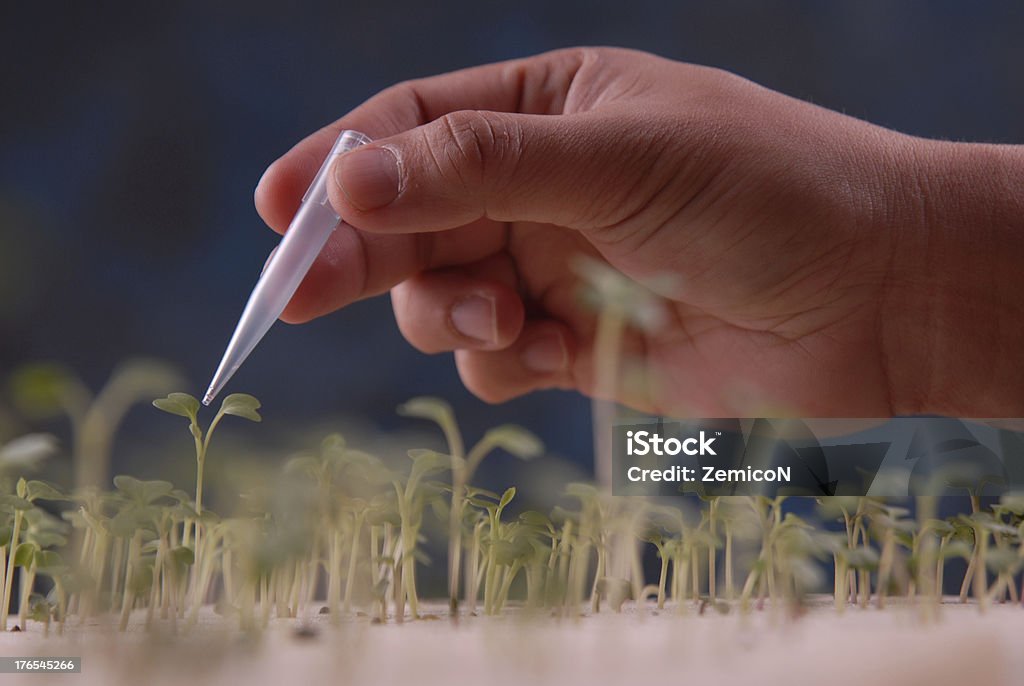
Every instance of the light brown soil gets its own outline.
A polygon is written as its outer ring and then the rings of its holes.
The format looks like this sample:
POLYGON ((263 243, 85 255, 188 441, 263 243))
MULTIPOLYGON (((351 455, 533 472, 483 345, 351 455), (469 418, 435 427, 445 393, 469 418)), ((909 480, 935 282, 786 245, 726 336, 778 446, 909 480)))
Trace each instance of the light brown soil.
POLYGON ((939 623, 923 623, 916 608, 896 605, 885 610, 850 608, 841 616, 822 600, 796 620, 769 609, 742 616, 735 612, 722 616, 709 609, 701 617, 694 606, 681 616, 671 608, 658 612, 651 607, 570 619, 512 613, 504 617, 466 617, 453 626, 438 606, 427 606, 428 620, 373 624, 365 617, 349 618, 333 627, 325 615, 300 620, 274 620, 262 635, 246 637, 233 621, 206 611, 193 631, 172 636, 167 622, 148 633, 141 626, 145 615, 134 614, 132 627, 121 635, 111 623, 70 624, 64 636, 43 638, 39 624, 30 623, 29 631, 0 635, 0 654, 9 656, 72 655, 84 657, 81 675, 0 677, 0 683, 100 685, 227 684, 358 684, 480 686, 539 684, 713 684, 871 686, 879 684, 985 686, 1024 685, 1024 608, 997 604, 982 616, 975 607, 944 603, 939 623), (299 636, 300 625, 311 636, 299 636))

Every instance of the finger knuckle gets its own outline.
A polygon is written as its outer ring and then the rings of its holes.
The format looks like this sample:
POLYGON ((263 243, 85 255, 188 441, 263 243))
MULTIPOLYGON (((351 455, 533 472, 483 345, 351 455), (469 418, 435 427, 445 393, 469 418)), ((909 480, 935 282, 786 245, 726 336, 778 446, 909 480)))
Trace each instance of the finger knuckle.
POLYGON ((512 118, 493 112, 469 110, 461 110, 444 115, 438 121, 439 135, 432 140, 432 154, 439 167, 444 169, 445 173, 459 179, 464 186, 475 186, 496 181, 518 156, 522 147, 522 131, 512 118))

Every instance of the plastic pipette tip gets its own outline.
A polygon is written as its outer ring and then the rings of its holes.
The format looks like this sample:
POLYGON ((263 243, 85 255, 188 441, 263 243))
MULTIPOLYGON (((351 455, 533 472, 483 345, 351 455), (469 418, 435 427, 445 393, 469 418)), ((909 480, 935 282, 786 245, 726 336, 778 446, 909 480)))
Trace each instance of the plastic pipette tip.
POLYGON ((207 391, 202 400, 202 404, 205 406, 209 406, 214 399, 216 394, 212 389, 207 391))

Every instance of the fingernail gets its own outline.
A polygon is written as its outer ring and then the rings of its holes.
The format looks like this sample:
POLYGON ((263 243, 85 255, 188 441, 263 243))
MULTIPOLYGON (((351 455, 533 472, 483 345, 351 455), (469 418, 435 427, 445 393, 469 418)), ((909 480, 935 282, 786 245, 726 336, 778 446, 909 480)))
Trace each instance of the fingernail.
POLYGON ((352 151, 341 156, 335 167, 335 180, 350 202, 359 209, 366 211, 383 207, 394 201, 398 194, 400 179, 397 156, 387 148, 372 147, 352 151))
POLYGON ((562 336, 555 333, 542 336, 528 344, 521 353, 521 360, 526 368, 535 372, 547 374, 563 370, 566 366, 568 361, 567 351, 562 336))
POLYGON ((477 295, 472 295, 462 299, 453 306, 450 313, 450 319, 452 327, 463 336, 486 343, 494 343, 497 339, 497 323, 494 298, 477 295))

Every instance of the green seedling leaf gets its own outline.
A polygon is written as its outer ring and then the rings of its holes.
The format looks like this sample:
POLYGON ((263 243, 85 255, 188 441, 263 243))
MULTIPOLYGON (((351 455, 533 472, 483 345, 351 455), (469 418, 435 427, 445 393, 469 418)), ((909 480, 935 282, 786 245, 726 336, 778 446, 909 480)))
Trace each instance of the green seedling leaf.
POLYGON ((1003 510, 1019 516, 1024 515, 1024 493, 1018 491, 1007 493, 1000 497, 1000 506, 1003 510))
POLYGON ((220 516, 211 510, 205 509, 203 511, 199 516, 199 520, 206 526, 212 526, 219 523, 221 520, 220 516))
POLYGON ((910 513, 909 509, 903 507, 895 506, 889 506, 884 508, 888 516, 893 519, 899 519, 908 516, 910 513))
POLYGON ((32 433, 13 439, 0 447, 0 472, 6 469, 22 471, 35 469, 40 461, 56 454, 58 447, 57 439, 50 434, 38 433, 32 433))
POLYGON ((133 507, 119 513, 110 520, 109 525, 110 531, 115 537, 128 538, 134 535, 139 529, 155 534, 154 525, 151 517, 152 513, 145 508, 133 507))
POLYGON ((466 499, 466 502, 473 506, 482 509, 486 509, 493 508, 497 505, 495 503, 483 498, 474 496, 466 499))
POLYGON ((421 396, 413 398, 398 406, 397 413, 402 416, 432 420, 443 427, 454 421, 454 413, 450 405, 444 400, 434 397, 421 396))
POLYGON ((339 455, 344 453, 347 444, 345 439, 341 433, 332 433, 325 437, 321 442, 321 453, 339 455))
POLYGON ((52 416, 63 411, 72 396, 86 393, 77 377, 65 367, 51 363, 37 363, 22 367, 13 374, 10 382, 12 395, 15 403, 21 411, 34 417, 43 417, 52 416))
POLYGON ((0 495, 0 508, 18 510, 22 510, 23 511, 32 509, 33 505, 30 501, 22 497, 8 494, 0 495))
POLYGON ((509 504, 514 497, 516 493, 516 487, 509 487, 503 494, 499 502, 499 508, 502 509, 509 504))
POLYGON ((560 506, 556 506, 552 509, 551 518, 552 522, 558 525, 563 525, 566 521, 578 522, 580 518, 579 513, 570 511, 560 506))
POLYGON ((439 521, 448 521, 449 517, 449 506, 447 501, 442 498, 430 498, 429 504, 434 515, 439 521))
POLYGON ((25 517, 30 526, 38 528, 42 530, 64 532, 67 527, 59 518, 52 515, 45 510, 34 506, 34 508, 26 512, 25 517))
POLYGON ((319 461, 315 456, 309 453, 300 453, 288 459, 285 463, 283 469, 284 473, 289 474, 299 474, 311 476, 315 475, 319 468, 319 461))
POLYGON ((786 514, 781 526, 786 527, 798 527, 804 529, 812 529, 813 527, 800 517, 792 513, 786 513, 786 514))
POLYGON ((965 559, 969 559, 973 554, 973 547, 964 541, 952 541, 942 549, 942 557, 946 559, 959 557, 965 559))
POLYGON ((663 545, 664 537, 658 529, 649 527, 636 532, 637 538, 643 541, 659 546, 663 545))
POLYGON ((142 481, 128 475, 119 475, 114 478, 114 483, 116 488, 130 498, 140 504, 148 505, 165 496, 171 496, 174 487, 170 482, 159 480, 142 481))
MULTIPOLYGON (((68 570, 55 576, 60 576, 65 592, 71 594, 80 593, 87 590, 94 590, 97 586, 96 581, 87 573, 81 570, 75 570, 68 568, 68 570)), ((47 575, 51 575, 48 571, 47 575)))
POLYGON ((989 521, 982 524, 983 527, 994 534, 1001 534, 1005 536, 1013 536, 1017 534, 1017 529, 1009 525, 994 521, 989 521))
POLYGON ((1008 549, 994 549, 988 552, 986 559, 986 563, 989 570, 995 573, 999 573, 1016 574, 1024 561, 1020 558, 1016 552, 1007 548, 1008 549))
POLYGON ((171 498, 177 501, 182 504, 191 504, 191 496, 187 493, 180 489, 173 489, 170 493, 166 494, 171 498))
POLYGON ((241 417, 254 422, 259 422, 263 419, 257 411, 261 406, 260 401, 251 395, 240 393, 236 393, 227 396, 222 403, 220 413, 230 415, 241 417))
POLYGON ((84 529, 90 525, 89 521, 80 510, 68 510, 61 512, 61 517, 70 524, 73 528, 80 529, 84 529))
POLYGON ((823 515, 830 518, 834 517, 839 518, 843 517, 844 510, 850 517, 854 514, 858 507, 859 499, 854 496, 830 496, 818 499, 819 507, 823 515))
POLYGON ((849 550, 842 553, 850 567, 857 570, 872 571, 877 568, 879 561, 879 557, 878 552, 873 549, 867 548, 858 548, 853 550, 849 550))
POLYGON ((191 502, 180 502, 170 510, 170 514, 178 520, 182 520, 190 518, 194 519, 200 516, 199 515, 192 506, 191 502))
POLYGON ((567 484, 565 491, 566 495, 578 499, 582 502, 588 502, 598 497, 598 491, 593 485, 577 482, 567 484))
POLYGON ((200 407, 200 402, 194 397, 185 393, 176 392, 168 394, 166 397, 154 400, 153 404, 156 408, 168 413, 188 418, 195 423, 200 407))
POLYGON ((31 501, 39 500, 60 501, 70 499, 53 486, 45 482, 37 480, 27 481, 26 488, 26 498, 31 501))
POLYGON ((410 473, 410 481, 416 480, 428 474, 449 469, 451 461, 449 456, 435 451, 424 449, 413 449, 408 451, 408 455, 413 461, 413 466, 410 473))
POLYGON ((491 499, 495 501, 499 501, 499 496, 496 492, 485 489, 469 486, 465 488, 466 498, 477 497, 483 497, 491 499))
POLYGON ((190 547, 180 546, 171 550, 171 557, 177 564, 186 566, 194 564, 194 552, 190 547))
POLYGON ((142 358, 135 358, 127 360, 116 368, 112 374, 108 383, 108 388, 117 391, 122 397, 139 398, 151 397, 155 394, 167 393, 173 388, 182 386, 184 381, 178 372, 173 368, 165 363, 158 360, 142 358))
MULTIPOLYGON (((348 479, 361 481, 370 486, 380 486, 388 484, 400 477, 397 473, 387 468, 378 457, 367 455, 372 459, 353 462, 347 465, 345 474, 348 479)), ((346 451, 350 453, 357 451, 346 451)))
POLYGON ((514 425, 504 425, 488 431, 483 440, 495 446, 503 449, 520 459, 527 460, 535 458, 543 454, 543 445, 538 437, 524 428, 514 425))
POLYGON ((29 618, 34 621, 40 622, 44 622, 50 619, 53 610, 53 606, 49 603, 45 597, 38 593, 34 593, 30 595, 29 606, 29 618))
POLYGON ((546 515, 538 511, 532 510, 520 513, 519 520, 522 524, 539 529, 548 530, 552 525, 551 519, 546 515))
POLYGON ((413 556, 416 562, 420 564, 425 566, 429 566, 432 564, 432 560, 428 554, 419 547, 416 547, 413 552, 413 556))
POLYGON ((14 566, 29 567, 33 562, 35 554, 38 550, 38 546, 30 542, 24 542, 19 544, 14 555, 14 566))
MULTIPOLYGON (((666 314, 659 298, 651 291, 604 263, 587 256, 577 256, 570 265, 573 271, 579 276, 582 283, 578 296, 587 307, 599 312, 610 309, 621 312, 632 325, 646 331, 655 331, 665 322, 666 314)), ((660 275, 647 282, 653 288, 675 290, 677 278, 667 275, 660 275)))
POLYGON ((34 563, 38 572, 43 574, 50 575, 50 571, 66 567, 64 560, 57 552, 50 550, 36 550, 34 554, 34 563))
POLYGON ((385 524, 391 524, 395 526, 401 525, 401 519, 397 510, 393 509, 370 509, 366 516, 367 523, 372 526, 379 526, 385 524))
POLYGON ((530 554, 534 550, 524 538, 513 541, 500 540, 493 543, 495 562, 499 565, 508 566, 530 554))
POLYGON ((153 572, 151 564, 145 562, 141 562, 133 566, 130 590, 137 595, 144 593, 151 588, 153 581, 153 572))
POLYGON ((955 529, 951 524, 945 521, 936 519, 930 519, 925 522, 925 528, 933 531, 938 535, 943 536, 950 533, 953 533, 955 529))
POLYGON ((58 533, 49 531, 42 531, 40 532, 29 532, 25 535, 39 547, 61 547, 67 544, 67 537, 58 533))
POLYGON ((5 548, 10 544, 13 532, 12 526, 8 524, 9 525, 4 526, 0 526, 0 547, 5 548))

